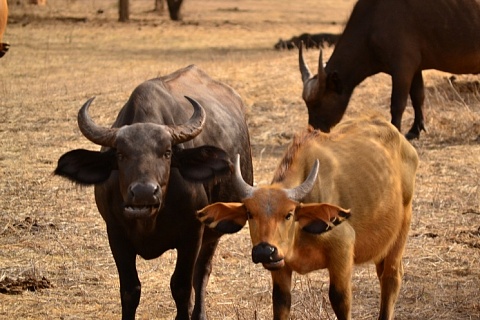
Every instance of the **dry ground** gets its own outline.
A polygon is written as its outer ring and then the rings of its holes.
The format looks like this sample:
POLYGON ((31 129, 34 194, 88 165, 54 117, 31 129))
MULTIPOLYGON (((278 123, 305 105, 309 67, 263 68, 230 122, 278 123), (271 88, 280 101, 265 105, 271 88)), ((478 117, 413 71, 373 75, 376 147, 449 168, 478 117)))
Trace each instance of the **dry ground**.
MULTIPOLYGON (((247 106, 254 158, 256 183, 267 183, 285 147, 294 133, 307 124, 306 109, 301 98, 301 84, 296 51, 275 52, 273 45, 280 37, 287 38, 303 32, 340 32, 353 4, 353 0, 296 1, 278 0, 220 0, 184 1, 184 22, 175 23, 152 12, 153 0, 131 0, 132 22, 117 24, 116 0, 49 0, 46 7, 29 6, 10 0, 11 15, 4 40, 10 42, 11 48, 0 64, 0 278, 4 291, 10 281, 24 280, 25 287, 17 287, 17 295, 0 294, 0 319, 118 319, 120 315, 117 273, 108 245, 103 222, 95 207, 91 188, 79 188, 51 174, 60 155, 73 148, 98 149, 79 134, 76 123, 76 112, 88 97, 98 96, 90 112, 98 123, 109 125, 135 86, 143 81, 195 63, 214 77, 231 85, 242 95, 247 106), (35 282, 42 288, 29 292, 28 283, 35 282)), ((449 74, 429 70, 425 75, 427 95, 425 106, 428 132, 413 143, 420 157, 412 227, 404 259, 405 278, 396 310, 397 319, 480 319, 480 98, 478 76, 460 76, 451 83, 449 74)), ((249 238, 245 228, 240 233, 222 238, 208 290, 208 312, 210 319, 271 319, 270 281, 268 272, 251 263, 249 238)), ((175 260, 175 251, 152 261, 138 260, 143 292, 137 319, 173 319, 175 311, 168 284, 175 260)), ((305 276, 295 276, 292 319, 335 319, 326 295, 328 278, 324 270, 305 276)), ((350 117, 373 110, 389 119, 390 78, 385 75, 378 75, 363 82, 355 92, 346 116, 350 117)), ((374 319, 378 311, 379 290, 373 265, 355 268, 353 319, 374 319)), ((318 50, 310 50, 306 56, 312 68, 316 68, 318 50)), ((405 130, 412 123, 411 107, 404 116, 405 130)), ((325 49, 325 59, 331 54, 331 49, 325 49)))

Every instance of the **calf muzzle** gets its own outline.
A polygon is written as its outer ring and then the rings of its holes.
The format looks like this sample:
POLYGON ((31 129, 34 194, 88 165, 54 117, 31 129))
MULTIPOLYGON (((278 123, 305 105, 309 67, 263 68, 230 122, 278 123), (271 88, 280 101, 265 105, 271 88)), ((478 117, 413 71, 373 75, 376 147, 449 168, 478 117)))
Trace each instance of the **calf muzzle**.
POLYGON ((267 243, 263 242, 252 248, 252 261, 256 264, 261 262, 266 269, 277 269, 283 267, 284 263, 283 262, 283 258, 279 256, 277 248, 267 243))

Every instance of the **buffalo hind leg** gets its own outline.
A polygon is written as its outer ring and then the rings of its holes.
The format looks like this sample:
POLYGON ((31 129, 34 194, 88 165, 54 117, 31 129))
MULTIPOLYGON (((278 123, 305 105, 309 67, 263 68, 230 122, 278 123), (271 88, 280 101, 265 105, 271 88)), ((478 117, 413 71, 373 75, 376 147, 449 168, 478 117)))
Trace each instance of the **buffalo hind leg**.
POLYGON ((205 230, 201 249, 196 262, 193 281, 195 292, 195 304, 191 319, 198 320, 207 320, 205 304, 206 289, 212 269, 212 262, 219 240, 219 235, 217 234, 213 235, 213 239, 209 239, 208 233, 215 233, 215 231, 207 228, 205 230))
POLYGON ((176 320, 188 320, 193 309, 193 297, 192 293, 193 273, 195 261, 198 253, 198 246, 196 247, 191 243, 177 248, 177 261, 170 283, 171 292, 177 308, 177 313, 176 320))
POLYGON ((414 111, 414 122, 411 128, 407 134, 406 133, 406 138, 410 140, 414 139, 418 139, 422 130, 426 131, 424 124, 423 105, 425 96, 424 89, 424 84, 421 70, 418 70, 414 76, 411 86, 410 92, 410 96, 412 104, 414 111))

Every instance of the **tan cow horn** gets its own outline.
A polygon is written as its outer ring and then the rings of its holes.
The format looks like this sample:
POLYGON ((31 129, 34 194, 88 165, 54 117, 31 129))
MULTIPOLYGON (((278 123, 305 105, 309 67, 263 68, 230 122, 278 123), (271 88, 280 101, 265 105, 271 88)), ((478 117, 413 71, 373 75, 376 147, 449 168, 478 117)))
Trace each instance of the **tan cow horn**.
POLYGON ((287 189, 285 190, 289 199, 299 202, 309 193, 310 193, 314 186, 318 175, 319 167, 319 160, 317 159, 314 164, 308 176, 304 182, 300 185, 292 189, 287 189))
POLYGON ((302 78, 302 82, 305 83, 306 81, 312 77, 310 70, 304 59, 303 52, 303 41, 302 41, 299 47, 299 65, 302 78))
POLYGON ((117 132, 118 128, 106 128, 96 125, 88 114, 88 109, 95 97, 92 97, 83 105, 79 111, 77 119, 78 125, 80 130, 84 136, 92 142, 99 145, 109 147, 113 147, 116 137, 117 132))
POLYGON ((238 153, 236 159, 234 167, 235 167, 235 169, 233 179, 233 183, 235 190, 236 188, 237 193, 241 200, 252 197, 253 194, 255 190, 255 188, 251 186, 247 183, 244 180, 241 173, 240 164, 240 156, 238 153))
POLYGON ((206 119, 206 113, 203 107, 195 100, 189 97, 185 96, 186 99, 191 103, 194 108, 194 112, 190 119, 185 123, 181 125, 168 127, 172 136, 174 144, 178 144, 192 139, 201 133, 206 119))

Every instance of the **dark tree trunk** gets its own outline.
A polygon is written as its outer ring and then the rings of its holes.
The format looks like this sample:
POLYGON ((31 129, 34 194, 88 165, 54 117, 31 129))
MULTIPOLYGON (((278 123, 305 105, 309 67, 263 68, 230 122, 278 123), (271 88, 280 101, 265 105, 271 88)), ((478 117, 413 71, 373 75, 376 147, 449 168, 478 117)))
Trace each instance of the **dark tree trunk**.
POLYGON ((181 7, 183 0, 167 0, 168 5, 169 13, 171 20, 182 20, 182 16, 180 12, 181 7))
POLYGON ((125 22, 129 20, 129 0, 119 0, 119 21, 121 22, 125 22))

